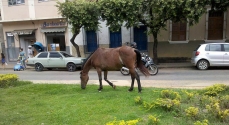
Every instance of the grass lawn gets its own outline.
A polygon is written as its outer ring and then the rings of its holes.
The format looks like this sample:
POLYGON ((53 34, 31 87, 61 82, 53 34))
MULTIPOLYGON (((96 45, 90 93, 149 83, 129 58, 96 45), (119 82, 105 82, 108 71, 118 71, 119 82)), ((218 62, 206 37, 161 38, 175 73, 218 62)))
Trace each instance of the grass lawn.
MULTIPOLYGON (((136 125, 144 125, 148 124, 148 115, 160 115, 160 125, 193 125, 195 120, 185 117, 185 113, 177 113, 173 111, 166 111, 161 108, 157 108, 148 110, 141 105, 135 103, 135 97, 140 96, 145 102, 151 102, 159 98, 163 89, 153 88, 143 88, 142 93, 139 94, 136 87, 132 93, 127 91, 129 87, 123 87, 117 86, 115 90, 109 86, 105 86, 101 93, 97 91, 98 87, 97 85, 87 85, 87 89, 81 90, 80 85, 52 84, 30 84, 21 86, 5 88, 0 88, 0 124, 3 125, 69 125, 104 125, 109 122, 114 120, 116 118, 117 121, 122 120, 128 121, 140 118, 141 119, 136 125)), ((208 119, 210 124, 226 125, 229 123, 221 122, 217 122, 213 119, 208 119)), ((191 103, 187 102, 183 106, 196 105, 195 101, 191 103)), ((199 90, 187 90, 192 92, 196 92, 199 90)), ((177 89, 173 91, 181 92, 181 90, 177 89)), ((224 92, 223 95, 229 94, 229 92, 224 92)), ((201 116, 198 120, 202 121, 201 116)))

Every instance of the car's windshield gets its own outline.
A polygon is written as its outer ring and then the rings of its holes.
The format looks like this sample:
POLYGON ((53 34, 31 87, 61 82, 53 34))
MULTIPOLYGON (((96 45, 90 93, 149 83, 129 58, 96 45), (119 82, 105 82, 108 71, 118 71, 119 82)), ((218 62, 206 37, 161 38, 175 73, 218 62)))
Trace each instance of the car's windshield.
POLYGON ((67 53, 63 52, 60 53, 65 57, 75 57, 67 53))

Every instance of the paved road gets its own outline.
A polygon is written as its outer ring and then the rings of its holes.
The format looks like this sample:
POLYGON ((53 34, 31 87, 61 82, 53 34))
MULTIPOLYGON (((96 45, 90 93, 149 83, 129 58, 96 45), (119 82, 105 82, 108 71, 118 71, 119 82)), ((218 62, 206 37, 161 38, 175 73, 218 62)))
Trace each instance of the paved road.
MULTIPOLYGON (((144 87, 156 87, 177 88, 201 88, 215 84, 219 83, 229 85, 229 78, 228 80, 229 69, 215 68, 209 70, 203 71, 197 70, 193 68, 161 68, 163 69, 159 69, 159 73, 155 76, 145 77, 141 74, 140 73, 142 85, 144 87)), ((18 74, 21 81, 22 80, 27 80, 32 81, 35 83, 56 83, 75 84, 79 84, 80 82, 79 74, 80 72, 78 71, 74 72, 70 72, 61 70, 57 71, 47 71, 37 72, 32 69, 28 69, 30 70, 22 71, 16 71, 8 70, 2 71, 1 69, 0 73, 11 73, 18 74)), ((131 81, 129 76, 124 76, 118 71, 111 71, 113 72, 108 72, 108 79, 115 84, 119 86, 129 86, 131 81)), ((89 79, 89 84, 98 84, 98 78, 97 73, 93 70, 89 72, 90 80, 89 79)), ((105 86, 107 83, 103 82, 105 86)))

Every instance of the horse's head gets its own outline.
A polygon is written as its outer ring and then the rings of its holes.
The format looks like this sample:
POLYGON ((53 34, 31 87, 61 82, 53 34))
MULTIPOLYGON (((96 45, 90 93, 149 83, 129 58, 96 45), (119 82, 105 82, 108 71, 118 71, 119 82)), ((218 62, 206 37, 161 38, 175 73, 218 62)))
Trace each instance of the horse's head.
POLYGON ((87 73, 83 73, 81 70, 80 74, 81 84, 81 88, 84 89, 86 88, 87 83, 89 79, 89 77, 87 73))

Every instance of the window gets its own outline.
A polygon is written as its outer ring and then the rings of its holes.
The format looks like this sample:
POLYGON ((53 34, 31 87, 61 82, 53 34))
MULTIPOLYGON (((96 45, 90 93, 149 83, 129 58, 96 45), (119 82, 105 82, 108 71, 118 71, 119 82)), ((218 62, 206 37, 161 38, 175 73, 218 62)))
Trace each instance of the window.
POLYGON ((44 52, 46 53, 40 53, 42 54, 38 55, 38 58, 47 58, 48 53, 44 52))
POLYGON ((209 11, 208 27, 208 40, 216 40, 223 39, 223 31, 224 19, 224 15, 222 11, 211 11, 213 10, 209 11))
POLYGON ((57 52, 50 52, 50 53, 49 57, 52 58, 58 58, 63 57, 57 52))
POLYGON ((172 22, 172 41, 186 41, 186 28, 187 22, 172 22))
POLYGON ((10 5, 14 5, 23 4, 25 3, 25 0, 8 0, 8 4, 10 5))
POLYGON ((224 51, 229 52, 229 44, 224 44, 224 51))
POLYGON ((221 44, 209 44, 211 45, 207 45, 205 49, 207 51, 221 51, 221 44))

